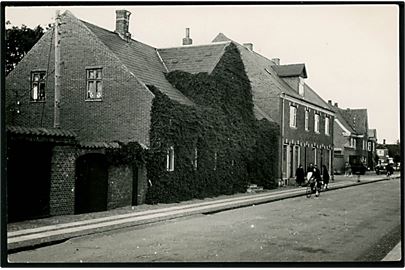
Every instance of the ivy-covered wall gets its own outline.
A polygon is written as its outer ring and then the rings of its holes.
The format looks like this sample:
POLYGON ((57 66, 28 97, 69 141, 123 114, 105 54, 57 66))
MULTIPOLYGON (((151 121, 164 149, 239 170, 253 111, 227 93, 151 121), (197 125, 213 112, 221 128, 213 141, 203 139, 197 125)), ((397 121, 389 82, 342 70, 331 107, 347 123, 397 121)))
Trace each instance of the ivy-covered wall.
POLYGON ((278 129, 276 125, 265 120, 257 121, 254 116, 251 89, 239 52, 235 45, 230 44, 214 70, 211 74, 204 73, 192 74, 180 71, 171 72, 167 74, 167 79, 184 94, 194 101, 195 106, 185 106, 171 100, 152 85, 148 86, 155 95, 152 106, 151 117, 150 142, 150 149, 146 166, 149 179, 151 183, 146 198, 147 203, 163 203, 174 202, 196 198, 201 198, 245 191, 248 183, 256 183, 267 188, 272 188, 276 186, 277 169, 278 129), (167 149, 174 146, 174 171, 167 171, 166 164, 167 149), (195 163, 195 149, 197 149, 197 167, 195 163))

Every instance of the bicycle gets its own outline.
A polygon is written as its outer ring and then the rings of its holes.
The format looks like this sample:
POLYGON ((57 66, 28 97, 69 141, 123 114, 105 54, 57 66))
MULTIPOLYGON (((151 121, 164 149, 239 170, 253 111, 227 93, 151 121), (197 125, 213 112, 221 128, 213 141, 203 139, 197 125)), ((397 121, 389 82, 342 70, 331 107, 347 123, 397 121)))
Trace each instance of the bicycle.
POLYGON ((317 190, 318 192, 318 198, 322 190, 324 190, 323 185, 324 187, 323 181, 320 181, 321 185, 320 184, 319 188, 315 180, 315 179, 310 179, 307 184, 306 193, 306 197, 309 198, 313 195, 312 194, 316 193, 317 190))

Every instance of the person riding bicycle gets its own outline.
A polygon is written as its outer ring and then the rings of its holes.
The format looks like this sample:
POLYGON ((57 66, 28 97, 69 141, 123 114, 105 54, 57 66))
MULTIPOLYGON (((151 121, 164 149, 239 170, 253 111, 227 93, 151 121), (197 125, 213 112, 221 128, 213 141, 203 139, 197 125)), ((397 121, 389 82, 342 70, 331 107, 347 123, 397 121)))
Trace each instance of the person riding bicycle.
POLYGON ((309 181, 310 185, 312 190, 315 190, 315 196, 317 197, 319 196, 319 192, 321 189, 323 183, 322 182, 321 174, 319 169, 318 169, 316 164, 315 163, 313 170, 312 176, 310 180, 309 181))

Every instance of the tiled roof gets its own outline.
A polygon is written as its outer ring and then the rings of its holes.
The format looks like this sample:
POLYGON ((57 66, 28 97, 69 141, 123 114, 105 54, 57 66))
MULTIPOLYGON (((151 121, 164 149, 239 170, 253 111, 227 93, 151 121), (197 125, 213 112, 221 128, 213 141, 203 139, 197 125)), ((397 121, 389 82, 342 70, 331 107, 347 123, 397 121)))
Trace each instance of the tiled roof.
POLYGON ((352 128, 347 122, 344 116, 343 115, 342 109, 332 106, 331 107, 335 113, 335 119, 336 119, 351 133, 357 133, 352 128))
POLYGON ((339 109, 342 115, 345 120, 350 126, 354 131, 357 134, 363 134, 367 135, 368 134, 367 121, 367 109, 339 109))
POLYGON ((171 99, 183 104, 192 105, 192 101, 182 94, 179 90, 174 88, 166 79, 164 73, 167 71, 159 58, 159 56, 155 48, 132 39, 127 42, 120 38, 118 34, 99 27, 84 21, 81 21, 84 25, 98 37, 121 61, 137 78, 145 84, 154 85, 171 99))
POLYGON ((88 148, 92 149, 97 148, 120 148, 120 147, 119 143, 115 142, 81 142, 79 143, 80 147, 84 148, 88 148))
POLYGON ((369 129, 368 132, 368 137, 371 138, 377 138, 377 134, 376 129, 369 129))
MULTIPOLYGON (((275 96, 279 95, 283 92, 291 96, 311 103, 327 110, 333 111, 325 101, 311 88, 305 84, 305 92, 304 96, 299 95, 297 91, 291 88, 278 74, 276 70, 278 66, 271 60, 257 53, 246 48, 242 45, 226 37, 223 33, 219 33, 214 39, 213 42, 231 41, 236 44, 241 54, 247 75, 251 81, 254 79, 261 81, 259 85, 252 84, 252 90, 254 99, 258 102, 271 96, 275 96), (267 93, 262 92, 267 90, 267 93)), ((306 72, 304 64, 294 64, 292 65, 281 65, 300 73, 304 73, 306 79, 306 72)), ((260 107, 264 109, 265 104, 262 101, 260 107)))
POLYGON ((285 77, 300 76, 304 78, 307 78, 306 67, 305 69, 305 64, 290 64, 288 65, 275 65, 274 68, 276 71, 278 76, 281 77, 285 77))
POLYGON ((263 119, 264 118, 272 122, 277 122, 273 120, 275 119, 273 119, 261 109, 255 104, 253 108, 253 111, 256 119, 259 120, 263 119))
POLYGON ((213 43, 205 45, 191 46, 184 46, 180 47, 157 49, 160 54, 169 71, 179 70, 194 74, 195 73, 204 72, 211 73, 219 61, 230 42, 213 43))
POLYGON ((23 135, 45 136, 50 137, 68 137, 73 138, 77 136, 74 132, 66 130, 53 128, 33 128, 29 127, 13 126, 7 126, 7 132, 12 134, 23 135))

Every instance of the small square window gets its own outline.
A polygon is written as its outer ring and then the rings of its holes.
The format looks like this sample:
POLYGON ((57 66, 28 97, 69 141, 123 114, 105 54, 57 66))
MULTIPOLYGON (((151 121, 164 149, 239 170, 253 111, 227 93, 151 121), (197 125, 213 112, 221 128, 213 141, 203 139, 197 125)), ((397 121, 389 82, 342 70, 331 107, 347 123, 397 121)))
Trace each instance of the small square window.
POLYGON ((87 83, 86 100, 101 100, 102 98, 102 71, 101 67, 96 69, 87 69, 86 72, 87 83))
POLYGON ((46 72, 44 71, 36 71, 31 73, 31 101, 44 101, 45 99, 46 72))

